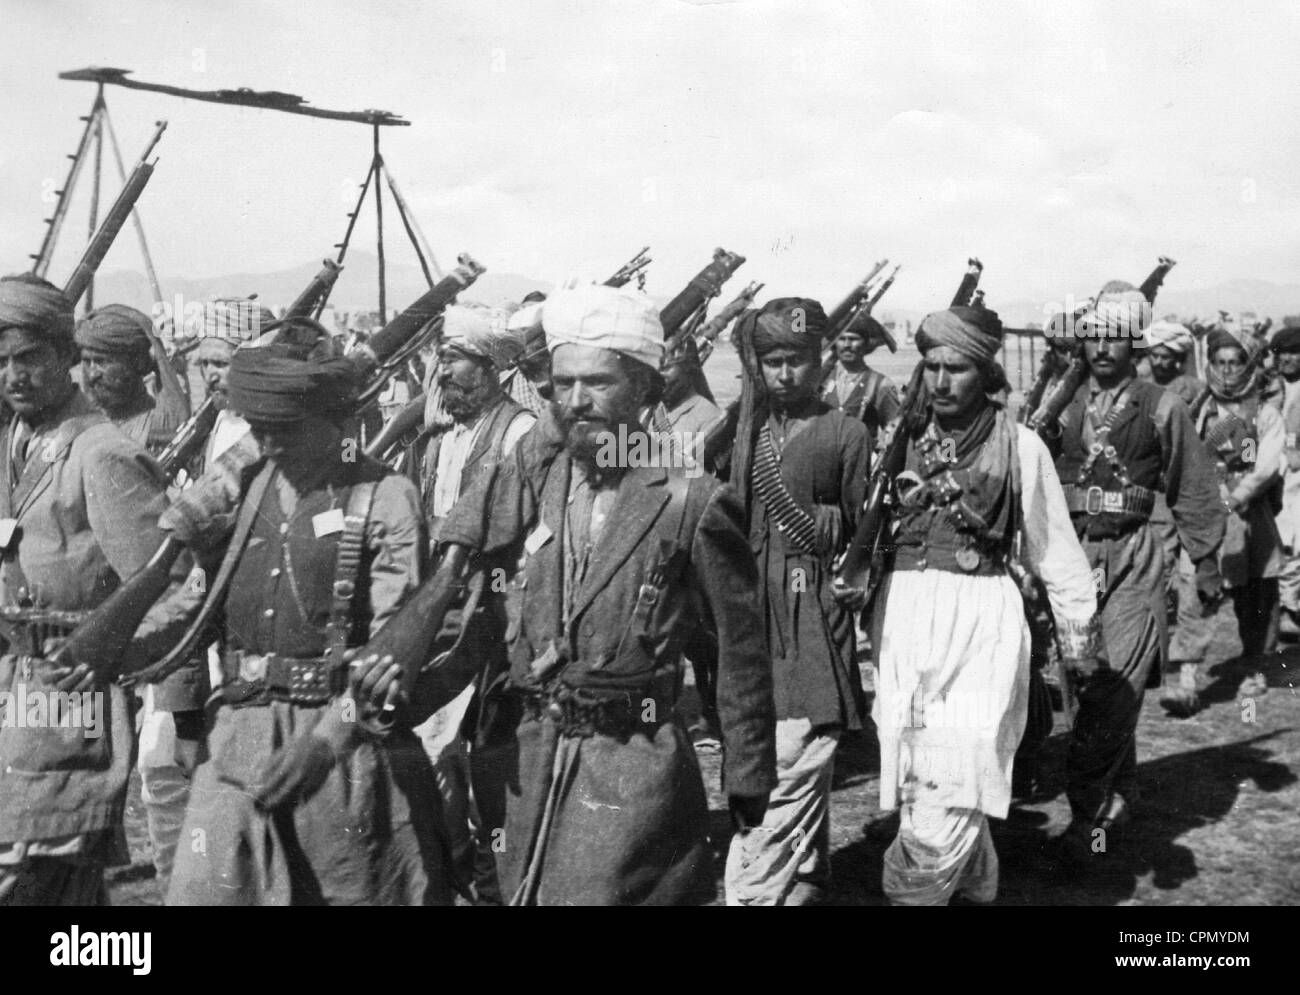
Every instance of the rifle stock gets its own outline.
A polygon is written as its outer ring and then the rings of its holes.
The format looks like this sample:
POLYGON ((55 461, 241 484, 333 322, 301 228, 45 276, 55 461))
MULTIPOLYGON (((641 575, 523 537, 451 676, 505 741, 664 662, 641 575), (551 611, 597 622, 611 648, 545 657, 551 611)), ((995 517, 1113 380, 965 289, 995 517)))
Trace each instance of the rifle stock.
MULTIPOLYGON (((251 434, 246 434, 219 458, 214 466, 178 497, 159 519, 159 526, 170 533, 146 566, 122 583, 112 597, 95 608, 60 647, 57 659, 89 664, 99 675, 114 677, 132 637, 149 608, 166 589, 170 571, 185 546, 210 549, 229 536, 245 487, 263 458, 251 434)), ((349 356, 366 378, 379 379, 388 376, 386 364, 401 355, 411 339, 435 318, 458 294, 485 270, 466 255, 456 270, 385 326, 359 355, 349 356)), ((159 661, 135 677, 156 682, 183 665, 197 632, 192 634, 159 661)))
POLYGON ((888 520, 890 493, 894 480, 906 467, 907 448, 914 434, 923 427, 923 419, 928 408, 928 396, 924 382, 924 363, 918 362, 908 384, 903 409, 893 435, 871 477, 865 509, 858 522, 853 539, 836 574, 836 583, 864 591, 869 589, 871 566, 881 546, 888 520))
POLYGON ((1176 261, 1166 256, 1160 256, 1156 267, 1141 285, 1139 289, 1149 303, 1154 303, 1158 292, 1170 270, 1176 265, 1176 261))
POLYGON ((970 306, 982 273, 983 266, 978 258, 972 257, 968 260, 968 268, 961 280, 950 306, 954 307, 961 306, 970 306))
POLYGON ((110 210, 99 227, 64 287, 64 292, 75 305, 86 292, 98 268, 134 209, 135 205, 152 175, 155 163, 146 162, 147 157, 157 143, 166 127, 166 121, 158 123, 154 134, 110 210))
POLYGON ((670 301, 660 312, 660 319, 663 326, 666 344, 678 336, 682 326, 700 306, 719 293, 722 286, 746 260, 743 256, 718 248, 714 253, 712 261, 697 274, 679 294, 670 301))
POLYGON ((827 339, 833 339, 856 313, 865 298, 869 295, 871 282, 888 263, 888 259, 882 259, 876 263, 868 273, 830 313, 827 320, 827 339))

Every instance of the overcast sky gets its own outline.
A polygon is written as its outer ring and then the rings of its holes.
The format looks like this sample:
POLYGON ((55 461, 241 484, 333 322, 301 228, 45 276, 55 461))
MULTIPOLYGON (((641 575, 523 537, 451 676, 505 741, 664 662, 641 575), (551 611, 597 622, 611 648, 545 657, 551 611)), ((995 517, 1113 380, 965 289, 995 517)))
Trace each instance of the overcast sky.
MULTIPOLYGON (((56 79, 59 71, 97 65, 132 69, 140 80, 204 89, 248 87, 289 91, 330 109, 382 108, 406 116, 412 127, 383 129, 384 154, 442 264, 468 249, 490 268, 551 280, 573 270, 602 277, 644 244, 652 245, 651 292, 673 294, 720 244, 750 258, 737 279, 764 279, 768 293, 806 293, 833 302, 881 255, 904 263, 890 303, 920 309, 947 304, 969 253, 982 256, 989 299, 1083 297, 1112 276, 1139 281, 1162 252, 1179 259, 1178 284, 1198 288, 1241 276, 1295 282, 1300 261, 1299 9, 1294 3, 916 3, 618 0, 361 4, 353 0, 266 2, 0 0, 5 26, 0 70, 0 252, 6 272, 26 268, 52 206, 41 193, 61 183, 94 87, 56 79)), ((158 117, 171 121, 141 208, 161 273, 196 276, 286 268, 331 252, 370 157, 368 127, 109 88, 106 95, 126 157, 133 160, 158 117)), ((84 200, 73 212, 54 279, 65 277, 85 235, 84 200)), ((135 247, 124 238, 105 268, 134 267, 135 247)), ((389 254, 413 260, 395 226, 389 254)), ((363 246, 374 239, 369 215, 357 231, 363 246)))

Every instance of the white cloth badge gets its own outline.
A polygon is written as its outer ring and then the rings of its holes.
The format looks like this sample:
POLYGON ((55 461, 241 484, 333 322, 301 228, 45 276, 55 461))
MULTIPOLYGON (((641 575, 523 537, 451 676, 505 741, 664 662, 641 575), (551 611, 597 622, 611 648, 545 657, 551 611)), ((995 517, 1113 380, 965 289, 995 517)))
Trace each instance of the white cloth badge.
POLYGON ((4 518, 0 520, 0 550, 8 550, 11 546, 18 523, 16 519, 12 518, 4 518))
POLYGON ((527 536, 525 543, 525 550, 528 555, 533 555, 548 541, 553 537, 553 533, 544 521, 539 523, 535 530, 527 536))
POLYGON ((1105 565, 1098 565, 1092 570, 1093 579, 1096 591, 1098 595, 1106 593, 1107 578, 1105 565))
POLYGON ((342 509, 336 508, 313 516, 312 521, 315 537, 318 538, 343 531, 345 524, 345 517, 342 509))

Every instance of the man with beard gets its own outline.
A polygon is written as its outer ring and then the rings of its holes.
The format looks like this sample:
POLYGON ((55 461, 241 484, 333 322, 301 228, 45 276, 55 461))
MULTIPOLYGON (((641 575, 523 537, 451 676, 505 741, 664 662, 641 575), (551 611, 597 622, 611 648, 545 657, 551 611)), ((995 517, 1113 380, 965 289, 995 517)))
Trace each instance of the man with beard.
POLYGON ((1071 516, 1095 579, 1108 663, 1091 670, 1076 669, 1079 704, 1067 755, 1066 774, 1072 821, 1056 846, 1056 866, 1064 871, 1083 869, 1101 852, 1114 853, 1113 839, 1104 851, 1093 850, 1094 829, 1107 833, 1129 822, 1136 786, 1136 727, 1149 675, 1167 655, 1164 555, 1159 536, 1150 523, 1155 491, 1163 490, 1184 550, 1197 571, 1197 596, 1208 605, 1222 597, 1215 552, 1224 534, 1225 513, 1211 464, 1195 432, 1186 406, 1176 395, 1134 375, 1134 349, 1141 348, 1150 305, 1132 285, 1117 281, 1106 285, 1093 308, 1079 321, 1090 374, 1063 412, 1052 444, 1071 516))
MULTIPOLYGON (((421 485, 432 537, 436 542, 441 522, 482 469, 509 455, 538 420, 532 413, 503 393, 498 376, 515 362, 522 342, 503 327, 494 330, 482 312, 452 305, 444 313, 443 336, 434 375, 446 413, 453 419, 452 428, 433 437, 426 450, 421 485)), ((416 729, 435 770, 442 793, 458 888, 468 895, 472 878, 481 901, 496 899, 491 873, 490 840, 482 837, 479 815, 469 793, 468 746, 462 728, 478 692, 506 668, 505 644, 506 616, 502 590, 490 588, 480 591, 474 606, 459 605, 457 614, 466 629, 435 647, 435 653, 456 652, 477 663, 480 678, 416 729)))
MULTIPOLYGON (((127 306, 112 304, 90 313, 77 324, 75 338, 81 353, 82 381, 88 397, 128 438, 155 455, 169 443, 189 413, 187 400, 146 315, 127 306), (156 368, 163 388, 158 403, 147 391, 144 378, 156 368)), ((178 697, 176 680, 144 687, 137 766, 142 780, 141 792, 158 881, 165 892, 188 797, 189 774, 195 762, 203 719, 202 711, 193 708, 193 700, 201 695, 202 687, 185 689, 178 697), (184 734, 178 739, 174 731, 179 726, 184 734)))
POLYGON ((842 331, 832 343, 833 357, 823 372, 822 400, 832 408, 841 410, 864 423, 867 427, 871 451, 875 450, 884 427, 892 422, 901 407, 897 386, 885 375, 867 365, 865 357, 883 342, 892 344, 892 338, 884 327, 871 316, 864 316, 842 331))
POLYGON ((604 460, 612 440, 635 442, 644 431, 637 415, 661 391, 662 325, 648 298, 634 292, 594 284, 558 292, 543 304, 543 322, 551 357, 560 439, 537 430, 499 465, 481 474, 442 525, 442 540, 482 556, 525 557, 521 569, 522 611, 510 645, 510 670, 485 697, 483 728, 472 756, 475 792, 500 804, 502 849, 495 855, 503 893, 512 904, 678 904, 707 898, 712 891, 707 802, 698 764, 676 709, 683 640, 694 627, 714 631, 719 649, 718 704, 725 746, 722 778, 737 827, 758 825, 774 778, 771 672, 757 609, 757 579, 733 490, 708 477, 632 459, 604 460))
MULTIPOLYGON (((1220 493, 1228 513, 1225 535, 1219 551, 1219 568, 1233 601, 1242 651, 1238 666, 1245 676, 1238 691, 1239 698, 1255 698, 1268 691, 1262 672, 1263 659, 1276 650, 1278 614, 1278 578, 1283 562, 1283 549, 1275 517, 1280 505, 1285 435, 1282 413, 1260 397, 1264 378, 1258 371, 1246 371, 1247 363, 1263 349, 1255 336, 1248 334, 1241 340, 1226 330, 1216 329, 1207 336, 1209 398, 1196 417, 1196 429, 1217 472, 1220 493)), ((1213 613, 1196 610, 1191 572, 1185 569, 1173 659, 1179 664, 1180 684, 1167 690, 1161 704, 1183 718, 1199 710, 1196 675, 1212 638, 1213 613)))
POLYGON ((409 729, 379 724, 375 700, 349 681, 345 650, 371 638, 418 582, 425 538, 417 491, 410 481, 367 457, 348 459, 352 411, 359 387, 355 366, 338 354, 329 332, 311 319, 295 318, 272 325, 259 339, 233 352, 227 382, 231 407, 247 420, 264 458, 246 489, 223 560, 208 590, 198 624, 215 625, 221 633, 222 659, 215 724, 209 735, 211 757, 196 770, 183 839, 203 838, 204 847, 180 847, 167 900, 178 905, 425 904, 451 901, 443 866, 436 786, 420 745, 409 729), (345 742, 327 741, 322 731, 337 719, 352 732, 345 742))
MULTIPOLYGON (((0 386, 13 415, 0 440, 0 599, 5 610, 6 654, 0 661, 0 687, 7 703, 77 691, 96 703, 99 733, 68 736, 68 729, 26 726, 10 714, 0 724, 0 904, 90 905, 104 903, 104 867, 127 860, 123 821, 134 729, 128 698, 121 686, 95 677, 83 666, 55 671, 42 658, 45 637, 67 636, 79 614, 93 608, 149 560, 165 536, 156 523, 167 502, 157 466, 93 406, 70 377, 77 358, 72 304, 60 290, 32 275, 0 279, 0 386)), ((123 666, 166 649, 178 633, 156 609, 138 631, 138 645, 123 666)), ((157 692, 188 713, 202 707, 199 684, 183 671, 157 692)), ((187 584, 178 597, 194 600, 187 584)))
POLYGON ((241 343, 255 339, 276 320, 272 312, 252 298, 221 298, 205 303, 202 339, 195 353, 195 360, 206 389, 207 396, 212 398, 219 411, 216 423, 203 451, 202 462, 195 472, 200 472, 249 431, 248 423, 229 407, 227 381, 232 354, 241 343))
POLYGON ((502 388, 512 398, 540 418, 547 409, 547 400, 551 395, 550 370, 550 358, 541 319, 541 302, 527 303, 535 294, 525 297, 525 304, 509 316, 506 330, 520 341, 521 352, 510 370, 502 378, 502 388))
POLYGON ((188 401, 147 315, 124 305, 110 304, 93 312, 78 322, 75 338, 81 352, 82 381, 89 399, 129 437, 153 455, 164 448, 190 413, 188 401), (160 392, 156 399, 149 394, 144 380, 152 371, 159 377, 160 392))
POLYGON ((733 839, 726 866, 727 902, 733 905, 801 905, 817 900, 829 885, 830 795, 835 751, 842 731, 862 729, 865 705, 856 658, 852 604, 841 604, 831 585, 833 563, 851 540, 864 501, 870 456, 867 430, 859 420, 818 400, 817 387, 826 317, 818 301, 781 297, 743 315, 733 336, 745 370, 740 421, 731 463, 733 484, 743 488, 749 516, 749 545, 758 558, 763 632, 772 661, 776 723, 777 779, 762 825, 751 827, 733 839))
POLYGON ((1063 652, 1069 661, 1091 660, 1100 650, 1095 598, 1086 559, 1072 530, 1062 491, 1046 449, 1034 431, 1014 423, 1000 403, 989 400, 1007 385, 997 358, 1003 332, 996 313, 981 307, 956 306, 926 316, 915 339, 923 357, 926 416, 920 425, 899 425, 909 435, 905 470, 898 475, 884 579, 872 614, 873 642, 879 652, 874 712, 881 745, 881 808, 901 810, 899 833, 884 855, 883 887, 892 905, 944 905, 955 897, 988 904, 998 893, 998 860, 988 828, 988 818, 1006 819, 1012 792, 1012 759, 1027 723, 1031 645, 1019 587, 1007 567, 1018 538, 1022 565, 1043 582, 1063 652))
POLYGON ((1190 330, 1176 322, 1162 319, 1151 324, 1146 333, 1148 346, 1147 355, 1152 381, 1166 390, 1171 391, 1189 406, 1195 402, 1205 387, 1203 382, 1186 370, 1193 350, 1194 340, 1190 330))
POLYGON ((1280 400, 1284 430, 1284 475, 1283 508, 1277 518, 1277 522, 1286 557, 1279 579, 1279 602, 1285 614, 1281 621, 1281 633, 1291 636, 1300 631, 1300 324, 1300 317, 1289 316, 1283 319, 1283 326, 1274 336, 1269 346, 1274 356, 1274 365, 1282 385, 1280 400))

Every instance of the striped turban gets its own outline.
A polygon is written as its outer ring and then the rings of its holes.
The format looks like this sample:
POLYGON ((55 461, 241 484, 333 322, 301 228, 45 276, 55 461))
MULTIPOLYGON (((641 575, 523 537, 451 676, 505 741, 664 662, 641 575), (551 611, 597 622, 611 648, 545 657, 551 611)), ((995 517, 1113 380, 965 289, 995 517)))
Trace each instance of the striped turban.
POLYGON ((505 313, 494 318, 493 312, 453 305, 446 308, 443 315, 443 345, 475 357, 488 360, 499 372, 510 369, 523 351, 523 341, 509 332, 505 313))
POLYGON ((1166 348, 1180 355, 1186 355, 1193 345, 1193 336, 1187 327, 1179 323, 1162 319, 1153 323, 1147 330, 1146 334, 1148 346, 1152 348, 1159 346, 1166 348))
POLYGON ((542 304, 542 320, 548 348, 552 353, 562 345, 571 344, 608 349, 645 365, 657 375, 664 355, 664 334, 658 311, 648 297, 634 290, 590 284, 556 292, 542 304))
POLYGON ((216 338, 236 346, 257 338, 277 321, 273 312, 252 298, 219 298, 204 303, 202 330, 186 330, 205 338, 216 338))
POLYGON ((323 326, 309 318, 291 318, 271 325, 261 337, 236 349, 231 359, 228 383, 231 408, 250 422, 270 424, 292 424, 314 414, 334 418, 349 413, 360 389, 360 376, 353 362, 339 354, 333 339, 323 326))
POLYGON ((1103 287, 1094 304, 1080 320, 1077 325, 1087 335, 1111 338, 1127 338, 1131 340, 1134 349, 1145 349, 1148 344, 1144 333, 1151 322, 1151 305, 1140 290, 1123 281, 1111 281, 1103 287))

